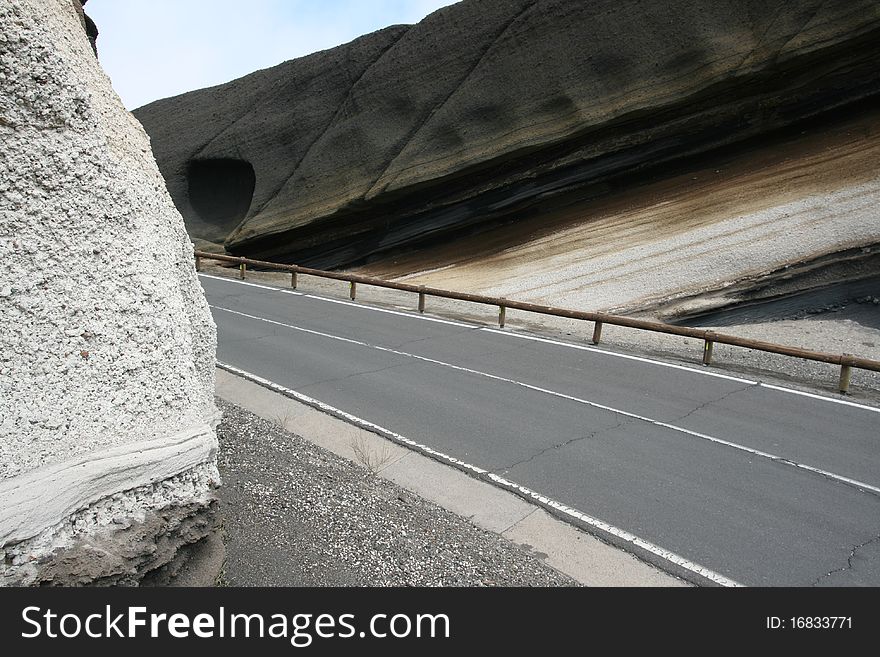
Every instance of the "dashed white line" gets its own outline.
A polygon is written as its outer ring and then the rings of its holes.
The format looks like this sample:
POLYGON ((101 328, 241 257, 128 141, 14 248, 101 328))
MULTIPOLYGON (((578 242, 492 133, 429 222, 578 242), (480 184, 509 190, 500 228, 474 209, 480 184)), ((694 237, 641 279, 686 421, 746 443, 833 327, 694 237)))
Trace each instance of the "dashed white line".
POLYGON ((222 363, 217 364, 221 368, 313 407, 346 420, 360 427, 379 434, 423 453, 479 475, 484 475, 500 487, 514 491, 539 503, 635 546, 666 561, 724 587, 741 587, 742 585, 734 580, 615 526, 563 504, 516 483, 431 448, 392 431, 313 398, 236 367, 222 363))
POLYGON ((215 280, 267 289, 330 303, 349 306, 364 310, 406 317, 411 319, 431 322, 466 328, 472 328, 504 336, 551 344, 557 346, 591 352, 610 357, 636 361, 657 366, 685 371, 695 374, 728 380, 758 387, 766 388, 785 393, 812 398, 818 400, 880 413, 880 408, 846 400, 838 399, 747 379, 723 374, 705 369, 700 369, 602 349, 510 331, 504 331, 487 327, 483 325, 446 320, 409 312, 397 311, 310 294, 296 292, 289 290, 200 273, 199 275, 215 280))
POLYGON ((710 371, 700 370, 690 367, 669 363, 665 363, 642 357, 612 352, 594 347, 569 343, 557 340, 524 334, 511 331, 504 331, 487 327, 481 327, 481 331, 512 337, 584 351, 595 353, 607 356, 640 362, 686 371, 745 384, 758 385, 757 381, 732 376, 710 371))
POLYGON ((348 306, 363 309, 368 309, 374 311, 393 315, 419 319, 424 321, 466 328, 482 328, 480 325, 461 322, 420 315, 416 315, 406 312, 368 306, 347 301, 335 299, 309 294, 304 294, 305 297, 325 302, 348 306))
POLYGON ((271 291, 284 293, 296 296, 305 296, 304 293, 293 290, 288 290, 272 286, 263 285, 251 282, 230 279, 222 277, 200 273, 197 276, 219 281, 234 283, 241 285, 263 289, 271 291))
POLYGON ((671 368, 745 384, 757 386, 791 394, 862 409, 880 414, 880 408, 840 399, 831 398, 821 395, 770 384, 754 380, 741 378, 701 369, 653 360, 648 358, 613 352, 583 345, 579 345, 556 340, 509 331, 504 331, 487 327, 480 327, 482 331, 544 343, 625 359, 671 368))
POLYGON ((209 279, 245 285, 290 294, 323 302, 347 306, 380 313, 416 319, 429 322, 465 328, 471 328, 478 329, 483 327, 478 324, 473 324, 421 315, 415 315, 411 313, 365 305, 337 299, 275 287, 268 286, 231 279, 200 273, 199 275, 209 279))
POLYGON ((647 417, 567 394, 489 373, 386 347, 293 325, 230 309, 211 305, 212 309, 279 326, 296 331, 405 357, 513 385, 620 415, 672 430, 699 439, 725 446, 779 463, 814 473, 865 490, 880 494, 880 487, 863 482, 812 466, 790 460, 780 456, 647 417))

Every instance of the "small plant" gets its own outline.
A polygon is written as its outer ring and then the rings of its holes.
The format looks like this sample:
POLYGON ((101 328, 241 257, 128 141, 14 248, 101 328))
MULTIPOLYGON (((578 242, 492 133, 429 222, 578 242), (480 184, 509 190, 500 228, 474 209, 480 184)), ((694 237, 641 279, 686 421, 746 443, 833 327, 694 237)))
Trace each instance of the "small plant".
POLYGON ((387 444, 383 442, 380 448, 371 447, 362 435, 355 433, 349 437, 349 445, 354 453, 355 459, 374 474, 378 474, 384 465, 388 463, 392 456, 391 452, 387 444))
POLYGON ((294 424, 295 414, 287 408, 275 415, 274 420, 283 430, 290 432, 294 424))

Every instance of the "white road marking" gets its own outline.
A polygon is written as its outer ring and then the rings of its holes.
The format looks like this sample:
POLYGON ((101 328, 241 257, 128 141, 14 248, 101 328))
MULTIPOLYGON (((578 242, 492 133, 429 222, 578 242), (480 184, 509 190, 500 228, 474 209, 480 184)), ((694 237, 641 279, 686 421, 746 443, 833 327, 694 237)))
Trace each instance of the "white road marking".
POLYGON ((374 307, 347 301, 335 299, 309 294, 305 294, 306 297, 317 300, 340 305, 344 305, 394 315, 419 319, 425 321, 459 327, 479 329, 483 327, 480 325, 442 319, 428 316, 416 315, 406 312, 374 307))
POLYGON ((513 337, 590 352, 612 357, 636 361, 695 373, 745 384, 758 385, 757 381, 732 376, 676 364, 659 362, 648 358, 613 352, 603 349, 581 345, 509 331, 505 331, 486 327, 480 329, 486 332, 513 337))
POLYGON ((531 390, 620 415, 672 430, 680 433, 725 446, 779 463, 818 474, 837 481, 879 494, 879 487, 776 455, 671 424, 595 402, 512 379, 414 354, 335 335, 280 322, 217 306, 209 306, 217 310, 301 332, 421 361, 531 390))
POLYGON ((880 414, 880 408, 869 406, 855 402, 845 400, 829 398, 818 394, 786 388, 761 382, 758 384, 762 387, 819 400, 826 401, 870 411, 880 414))
POLYGON ((437 318, 413 313, 382 308, 311 294, 262 285, 200 273, 199 275, 211 279, 246 285, 290 294, 333 304, 349 306, 369 311, 411 318, 441 324, 465 328, 472 328, 476 329, 483 328, 481 324, 473 324, 437 318))
POLYGON ((458 467, 486 477, 503 488, 512 490, 537 502, 633 545, 662 559, 725 587, 741 587, 741 584, 733 580, 613 525, 593 517, 483 469, 433 449, 390 430, 346 412, 313 398, 236 367, 218 362, 218 366, 232 373, 247 379, 313 407, 346 420, 360 427, 381 435, 438 459, 446 461, 458 467))
POLYGON ((880 408, 840 399, 830 398, 822 395, 797 390, 753 380, 741 378, 701 369, 653 360, 647 358, 618 353, 602 349, 519 333, 484 327, 480 327, 482 331, 509 336, 591 352, 619 358, 627 359, 695 373, 775 390, 791 394, 803 396, 823 401, 835 403, 880 413, 880 408))
POLYGON ((595 348, 521 333, 490 328, 483 325, 451 321, 409 312, 396 311, 367 305, 348 302, 315 295, 295 292, 281 288, 264 286, 237 280, 200 273, 199 275, 216 280, 268 289, 336 304, 345 305, 370 311, 396 315, 418 320, 446 324, 466 328, 472 328, 503 335, 580 350, 590 351, 612 357, 641 362, 658 366, 686 371, 695 374, 730 380, 796 395, 809 397, 818 400, 863 409, 880 414, 880 408, 859 403, 796 390, 784 387, 718 373, 702 368, 696 368, 595 348))
POLYGON ((271 291, 280 292, 297 296, 306 296, 304 293, 272 286, 263 285, 246 281, 236 280, 226 278, 207 274, 199 273, 198 276, 214 280, 229 282, 247 286, 254 287, 271 291))

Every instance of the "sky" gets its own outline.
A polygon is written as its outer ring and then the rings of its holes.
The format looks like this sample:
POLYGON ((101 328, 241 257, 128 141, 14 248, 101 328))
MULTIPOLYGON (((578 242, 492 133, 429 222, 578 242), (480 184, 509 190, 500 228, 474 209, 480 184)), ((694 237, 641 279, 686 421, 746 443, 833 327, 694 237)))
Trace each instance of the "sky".
POLYGON ((99 28, 98 47, 100 61, 127 108, 131 110, 158 99, 225 82, 293 58, 346 43, 357 37, 394 24, 415 23, 442 6, 454 4, 453 0, 89 0, 85 9, 99 28))

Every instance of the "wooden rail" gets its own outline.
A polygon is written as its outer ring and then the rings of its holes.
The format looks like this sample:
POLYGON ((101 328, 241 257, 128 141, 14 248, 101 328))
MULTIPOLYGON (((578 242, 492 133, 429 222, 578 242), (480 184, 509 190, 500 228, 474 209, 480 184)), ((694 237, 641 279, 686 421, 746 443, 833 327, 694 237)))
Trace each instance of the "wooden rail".
POLYGON ((843 394, 847 394, 852 368, 856 368, 880 372, 880 361, 846 354, 832 354, 718 333, 703 329, 677 326, 659 322, 639 319, 605 313, 573 310, 469 293, 458 292, 385 280, 361 275, 326 271, 291 265, 255 260, 247 258, 210 253, 196 250, 195 255, 197 272, 201 267, 201 259, 208 259, 239 264, 240 278, 245 279, 248 266, 291 273, 291 287, 296 288, 299 274, 349 282, 350 299, 356 299, 357 283, 418 294, 418 311, 424 313, 426 296, 452 299, 499 307, 499 325, 504 327, 507 308, 559 317, 594 322, 593 344, 599 344, 602 328, 605 324, 704 340, 702 363, 707 366, 711 364, 714 344, 724 344, 797 358, 828 363, 840 366, 839 391, 843 394))

